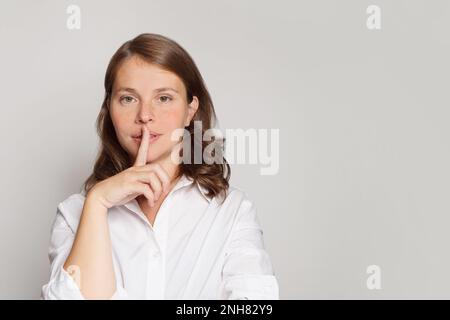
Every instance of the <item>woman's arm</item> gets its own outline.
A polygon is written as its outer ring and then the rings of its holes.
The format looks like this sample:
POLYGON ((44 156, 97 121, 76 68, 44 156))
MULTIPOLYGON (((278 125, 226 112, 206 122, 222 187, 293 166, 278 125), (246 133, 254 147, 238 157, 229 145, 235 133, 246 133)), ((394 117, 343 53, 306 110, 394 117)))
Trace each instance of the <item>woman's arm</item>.
POLYGON ((227 244, 225 259, 222 271, 223 291, 220 298, 233 300, 238 299, 256 299, 263 300, 268 299, 275 300, 279 300, 279 291, 278 282, 275 275, 271 260, 265 248, 263 236, 263 231, 257 213, 255 205, 245 196, 242 201, 238 210, 237 217, 237 221, 232 231, 230 242, 227 244))
POLYGON ((90 190, 86 197, 78 226, 71 250, 64 264, 63 269, 69 272, 76 269, 80 290, 85 299, 110 299, 116 291, 116 282, 113 263, 111 242, 108 224, 107 213, 109 208, 126 203, 140 195, 145 196, 151 208, 162 193, 168 192, 170 179, 166 171, 158 163, 147 164, 147 160, 150 135, 148 128, 144 126, 142 130, 142 140, 133 166, 113 176, 99 182, 90 190))
POLYGON ((85 200, 79 224, 73 244, 72 248, 64 264, 64 269, 70 273, 72 269, 77 270, 79 281, 80 290, 85 299, 110 299, 116 290, 116 283, 112 258, 112 251, 107 218, 107 208, 97 198, 94 193, 89 193, 85 200))

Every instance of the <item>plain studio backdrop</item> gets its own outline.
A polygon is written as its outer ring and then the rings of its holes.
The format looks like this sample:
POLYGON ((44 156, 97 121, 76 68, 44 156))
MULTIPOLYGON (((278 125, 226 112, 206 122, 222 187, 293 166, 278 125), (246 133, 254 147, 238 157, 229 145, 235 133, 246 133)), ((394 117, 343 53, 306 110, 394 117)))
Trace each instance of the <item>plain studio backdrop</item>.
POLYGON ((194 58, 211 93, 222 129, 279 129, 279 169, 276 175, 260 175, 261 164, 232 164, 232 184, 244 190, 256 204, 266 243, 280 286, 280 299, 353 298, 369 299, 390 298, 450 298, 449 224, 450 160, 449 138, 450 4, 446 1, 379 0, 327 1, 164 1, 9 1, 3 0, 0 5, 0 61, 2 168, 0 221, 0 299, 37 299, 49 276, 48 249, 51 225, 58 204, 79 190, 92 169, 99 142, 95 130, 95 122, 104 94, 103 79, 110 57, 123 42, 145 32, 162 34, 180 43, 194 58), (370 30, 366 25, 369 5, 380 7, 381 29, 370 30), (82 27, 71 31, 67 26, 69 5, 79 6, 82 27), (369 290, 367 268, 372 265, 380 267, 381 289, 369 290))

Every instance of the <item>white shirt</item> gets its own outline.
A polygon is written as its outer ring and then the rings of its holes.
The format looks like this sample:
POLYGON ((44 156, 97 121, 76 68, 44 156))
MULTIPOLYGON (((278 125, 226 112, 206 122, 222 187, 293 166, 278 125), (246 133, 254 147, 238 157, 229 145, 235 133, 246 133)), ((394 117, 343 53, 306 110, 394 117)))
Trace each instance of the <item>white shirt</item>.
MULTIPOLYGON (((116 278, 116 291, 111 299, 245 299, 279 299, 279 288, 269 256, 264 247, 263 232, 257 216, 256 208, 244 192, 231 186, 223 204, 217 199, 208 200, 202 187, 183 175, 164 200, 156 216, 153 227, 149 222, 135 199, 123 205, 110 208, 107 216, 111 238, 114 269, 116 278)), ((86 193, 82 192, 72 195, 58 205, 55 219, 52 227, 49 251, 51 269, 49 282, 42 287, 41 298, 46 299, 84 299, 75 281, 62 267, 71 249, 81 215, 86 193)))

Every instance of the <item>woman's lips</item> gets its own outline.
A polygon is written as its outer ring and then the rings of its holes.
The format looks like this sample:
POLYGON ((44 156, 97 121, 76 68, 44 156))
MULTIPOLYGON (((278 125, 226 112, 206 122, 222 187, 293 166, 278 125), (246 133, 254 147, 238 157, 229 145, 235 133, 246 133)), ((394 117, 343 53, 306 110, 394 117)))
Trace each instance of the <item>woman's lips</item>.
MULTIPOLYGON (((152 135, 151 133, 149 143, 153 143, 161 136, 160 134, 156 135, 152 135)), ((133 137, 133 140, 139 144, 141 143, 141 138, 143 137, 133 137)))

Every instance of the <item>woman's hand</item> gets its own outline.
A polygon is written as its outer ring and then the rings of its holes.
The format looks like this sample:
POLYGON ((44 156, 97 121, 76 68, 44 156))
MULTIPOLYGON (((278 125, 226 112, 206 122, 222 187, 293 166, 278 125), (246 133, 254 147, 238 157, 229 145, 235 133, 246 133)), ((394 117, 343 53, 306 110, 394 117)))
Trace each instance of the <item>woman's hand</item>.
POLYGON ((126 203, 140 195, 143 194, 152 208, 163 192, 167 192, 170 184, 170 178, 164 169, 159 164, 146 164, 149 145, 150 134, 146 126, 143 126, 142 138, 135 162, 133 166, 111 177, 99 182, 92 188, 87 196, 97 199, 106 209, 126 203))

